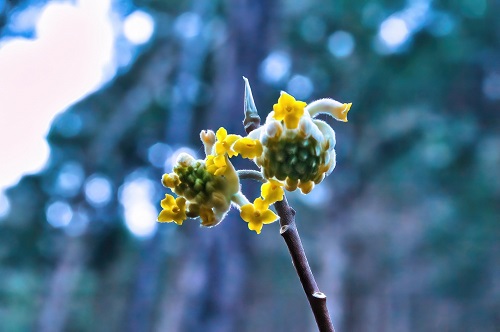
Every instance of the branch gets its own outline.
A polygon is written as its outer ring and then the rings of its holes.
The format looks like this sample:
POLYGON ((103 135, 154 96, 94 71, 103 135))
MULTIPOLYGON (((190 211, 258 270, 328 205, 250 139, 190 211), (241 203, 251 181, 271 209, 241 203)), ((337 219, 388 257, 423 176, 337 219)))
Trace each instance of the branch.
MULTIPOLYGON (((318 287, 308 262, 295 222, 295 211, 288 204, 286 197, 284 195, 283 200, 274 203, 276 211, 280 218, 280 233, 284 240, 288 248, 294 266, 307 297, 315 318, 318 328, 320 332, 334 332, 334 328, 328 310, 326 302, 326 295, 320 291, 318 287)), ((245 77, 245 119, 244 123, 247 134, 260 126, 260 118, 257 113, 248 81, 245 77)), ((253 179, 258 181, 265 182, 265 180, 260 172, 249 170, 238 171, 239 178, 244 179, 253 179)))
POLYGON ((284 240, 292 257, 292 261, 304 290, 314 315, 318 328, 320 332, 334 332, 334 328, 329 314, 326 302, 326 295, 321 292, 318 287, 310 267, 303 247, 300 238, 295 222, 295 212, 288 204, 285 196, 282 201, 279 201, 274 204, 277 213, 280 217, 280 233, 284 240))
POLYGON ((253 170, 239 170, 238 169, 237 174, 240 179, 251 179, 264 183, 267 181, 260 172, 253 170))

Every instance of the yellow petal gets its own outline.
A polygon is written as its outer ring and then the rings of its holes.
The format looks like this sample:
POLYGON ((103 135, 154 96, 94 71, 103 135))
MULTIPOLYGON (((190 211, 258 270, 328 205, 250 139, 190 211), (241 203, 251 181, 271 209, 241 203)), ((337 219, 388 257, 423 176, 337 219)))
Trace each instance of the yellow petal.
POLYGON ((227 169, 226 159, 225 155, 219 155, 214 157, 213 155, 209 155, 206 159, 205 165, 208 172, 215 175, 224 175, 227 169))
POLYGON ((215 145, 215 150, 217 155, 224 155, 222 154, 226 153, 226 149, 224 145, 221 141, 218 141, 215 145))
POLYGON ((228 144, 229 146, 231 145, 239 139, 241 138, 241 136, 233 134, 229 134, 231 135, 227 135, 227 136, 224 140, 224 142, 228 144))
POLYGON ((283 184, 280 182, 272 179, 262 185, 261 190, 261 194, 265 201, 269 204, 271 204, 282 200, 284 195, 283 184))
POLYGON ((287 128, 292 129, 296 129, 298 126, 300 119, 301 115, 302 117, 303 111, 302 114, 299 116, 298 117, 295 113, 290 115, 285 115, 285 117, 284 121, 287 128))
POLYGON ((241 210, 240 215, 243 220, 247 222, 251 222, 253 220, 254 206, 251 204, 246 204, 241 207, 241 210))
POLYGON ((278 103, 273 105, 274 117, 276 120, 280 121, 284 119, 285 113, 283 107, 278 103))
POLYGON ((207 165, 206 167, 207 171, 211 174, 215 174, 218 170, 219 169, 216 165, 212 164, 213 165, 207 165))
POLYGON ((269 208, 269 204, 261 198, 259 197, 254 200, 254 208, 255 210, 260 212, 265 211, 269 208))
POLYGON ((177 197, 175 201, 177 206, 178 206, 181 211, 185 211, 186 203, 186 198, 182 197, 177 197))
POLYGON ((267 210, 261 213, 261 222, 264 224, 268 224, 273 222, 277 220, 278 218, 278 217, 274 212, 270 210, 267 210))
POLYGON ((296 101, 296 99, 291 95, 283 91, 282 91, 278 100, 278 104, 282 105, 283 106, 288 106, 295 103, 296 101))
POLYGON ((164 209, 171 209, 174 205, 175 207, 175 200, 173 196, 171 195, 166 194, 164 199, 161 202, 161 207, 164 209))
POLYGON ((236 141, 233 148, 237 153, 240 153, 243 158, 253 159, 262 155, 263 149, 262 145, 258 139, 252 139, 248 137, 244 137, 236 141))
POLYGON ((172 222, 174 217, 173 213, 169 210, 162 210, 159 215, 157 220, 159 221, 157 222, 172 222))
POLYGON ((338 120, 344 122, 348 122, 347 117, 347 115, 352 105, 352 103, 344 103, 341 108, 336 109, 334 114, 333 116, 338 120))
POLYGON ((279 99, 278 98, 278 103, 273 105, 273 109, 275 113, 273 117, 277 120, 284 120, 285 124, 288 128, 293 129, 297 128, 299 122, 304 113, 304 109, 307 104, 302 101, 297 101, 294 97, 290 95, 285 92, 282 92, 279 99))
POLYGON ((237 156, 238 154, 238 152, 234 151, 232 147, 232 146, 237 140, 241 138, 241 136, 233 134, 229 134, 224 140, 224 143, 223 143, 227 153, 228 153, 229 157, 237 156))
POLYGON ((182 225, 184 220, 187 218, 185 214, 183 215, 175 215, 173 221, 178 225, 182 225))
POLYGON ((227 131, 224 127, 220 127, 217 131, 216 133, 216 137, 219 142, 221 142, 225 139, 227 135, 227 131))
POLYGON ((254 223, 255 222, 250 222, 248 223, 248 227, 250 230, 254 230, 257 234, 260 234, 263 226, 263 224, 258 222, 254 223))
POLYGON ((224 167, 217 168, 217 169, 213 174, 217 176, 221 176, 225 174, 227 169, 227 166, 222 166, 224 167))
POLYGON ((224 155, 221 155, 217 156, 213 159, 214 163, 217 167, 222 167, 226 166, 226 162, 225 157, 224 155))
POLYGON ((163 174, 162 179, 162 183, 165 187, 172 188, 173 188, 179 184, 180 184, 180 180, 177 174, 173 173, 169 173, 171 174, 163 174))

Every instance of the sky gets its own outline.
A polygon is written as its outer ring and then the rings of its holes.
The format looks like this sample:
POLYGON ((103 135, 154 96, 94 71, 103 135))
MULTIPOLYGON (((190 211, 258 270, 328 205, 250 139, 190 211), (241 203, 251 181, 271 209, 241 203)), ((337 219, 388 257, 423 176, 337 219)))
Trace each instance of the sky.
MULTIPOLYGON (((151 16, 143 11, 137 10, 120 19, 110 6, 110 0, 79 0, 68 2, 53 1, 42 7, 30 7, 11 17, 9 23, 11 29, 24 29, 34 25, 34 38, 12 38, 0 40, 0 149, 2 156, 0 167, 0 218, 9 212, 9 203, 4 193, 7 188, 15 185, 24 175, 36 173, 42 170, 47 162, 50 152, 46 139, 52 121, 56 115, 64 111, 70 106, 98 89, 115 76, 118 65, 126 65, 128 61, 123 61, 123 52, 116 52, 115 41, 119 38, 124 38, 132 47, 146 43, 152 36, 154 29, 154 22, 151 16)), ((48 212, 57 210, 67 206, 62 203, 49 207, 48 212)), ((71 212, 66 214, 56 213, 59 222, 60 216, 71 216, 71 212)))
POLYGON ((71 4, 60 3, 50 4, 41 11, 36 24, 36 39, 15 38, 2 43, 0 47, 0 120, 0 149, 4 157, 0 166, 0 191, 17 183, 22 174, 38 172, 47 161, 49 150, 45 137, 48 132, 51 121, 55 115, 96 89, 102 84, 105 78, 106 69, 112 70, 114 31, 108 18, 109 0, 86 0, 71 4))
POLYGON ((25 15, 19 15, 13 24, 22 25, 36 16, 35 39, 18 38, 0 41, 0 112, 0 146, 3 156, 0 166, 0 193, 10 186, 15 185, 24 174, 35 173, 43 169, 49 154, 49 148, 45 139, 53 117, 97 89, 114 76, 116 67, 114 43, 117 35, 123 34, 132 44, 140 44, 145 42, 151 37, 152 29, 151 18, 141 11, 137 11, 128 16, 119 26, 114 22, 109 0, 81 0, 72 2, 51 2, 43 8, 25 10, 25 15))

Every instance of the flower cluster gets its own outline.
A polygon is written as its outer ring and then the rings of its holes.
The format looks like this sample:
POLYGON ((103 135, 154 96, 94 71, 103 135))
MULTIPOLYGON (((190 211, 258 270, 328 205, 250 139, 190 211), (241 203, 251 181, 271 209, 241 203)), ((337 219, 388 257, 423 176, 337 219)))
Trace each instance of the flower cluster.
POLYGON ((268 179, 275 179, 284 183, 286 189, 290 191, 300 188, 304 195, 308 193, 328 175, 332 172, 336 164, 335 143, 335 133, 331 127, 323 121, 312 118, 319 113, 326 113, 331 115, 339 121, 347 121, 347 114, 352 104, 343 104, 331 99, 324 99, 316 101, 306 106, 304 102, 295 100, 295 98, 285 92, 282 92, 277 104, 275 104, 264 125, 250 133, 249 137, 259 140, 263 146, 263 154, 255 159, 256 164, 261 167, 264 177, 268 179))
POLYGON ((222 168, 215 169, 215 172, 210 172, 210 168, 209 159, 213 162, 213 158, 204 160, 196 160, 190 155, 184 153, 179 156, 172 173, 163 175, 162 182, 164 186, 170 188, 179 197, 174 200, 173 196, 167 195, 161 203, 163 210, 158 217, 158 221, 163 222, 169 222, 173 221, 180 225, 188 217, 193 218, 200 217, 202 225, 209 227, 217 225, 223 218, 229 209, 231 204, 231 196, 239 191, 239 181, 234 168, 226 166, 228 165, 224 159, 224 172, 225 176, 213 174, 222 168))
POLYGON ((211 227, 216 225, 224 218, 232 204, 239 209, 241 218, 248 223, 248 228, 259 234, 264 224, 272 223, 279 218, 269 207, 284 198, 284 189, 291 191, 299 189, 306 195, 333 170, 336 164, 335 145, 335 132, 326 122, 314 118, 317 114, 326 113, 340 121, 347 122, 347 114, 352 104, 343 104, 331 99, 323 99, 306 104, 283 91, 272 111, 268 116, 264 125, 252 131, 245 137, 233 134, 228 134, 226 129, 221 127, 216 133, 210 130, 200 132, 200 138, 204 145, 206 157, 204 160, 196 160, 191 156, 184 153, 179 156, 172 173, 163 175, 162 183, 176 194, 177 198, 167 194, 161 202, 162 210, 157 219, 161 222, 174 222, 181 225, 186 218, 200 218, 202 226, 211 227), (251 203, 240 190, 240 179, 229 158, 236 156, 252 159, 260 169, 264 183, 261 188, 261 195, 251 203))

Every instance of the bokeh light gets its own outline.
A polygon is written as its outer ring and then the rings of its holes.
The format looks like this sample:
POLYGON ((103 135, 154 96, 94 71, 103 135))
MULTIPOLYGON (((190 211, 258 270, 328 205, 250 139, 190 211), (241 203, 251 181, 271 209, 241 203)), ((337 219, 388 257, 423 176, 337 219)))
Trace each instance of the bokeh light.
POLYGON ((125 36, 131 43, 139 45, 145 43, 149 41, 154 31, 154 26, 155 26, 153 18, 147 13, 141 10, 137 10, 132 13, 127 17, 125 19, 123 25, 123 31, 125 36))
POLYGON ((287 85, 287 93, 291 94, 296 98, 300 100, 307 100, 311 95, 314 89, 313 83, 310 78, 302 75, 294 75, 290 80, 287 85))
POLYGON ((100 175, 93 175, 89 177, 85 184, 85 196, 88 202, 95 207, 101 207, 107 205, 110 201, 112 197, 113 191, 112 186, 110 181, 107 177, 100 175))
POLYGON ((73 217, 73 211, 71 207, 67 202, 63 201, 55 201, 48 206, 46 210, 46 216, 48 223, 52 226, 56 228, 60 228, 64 227, 68 225, 73 217))
POLYGON ((155 195, 155 186, 152 181, 144 177, 136 177, 135 175, 131 175, 125 182, 120 189, 119 196, 119 200, 123 208, 124 219, 127 227, 132 234, 139 238, 147 239, 153 235, 157 229, 157 218, 158 212, 155 206, 152 202, 155 195))
POLYGON ((329 37, 328 42, 328 48, 331 54, 338 58, 344 58, 349 56, 353 53, 355 46, 355 41, 353 37, 349 32, 343 31, 336 31, 329 37))
POLYGON ((290 74, 291 62, 290 56, 285 52, 279 51, 274 51, 268 55, 262 63, 260 69, 260 73, 263 80, 268 83, 273 84, 278 83, 287 78, 288 75, 290 74))

